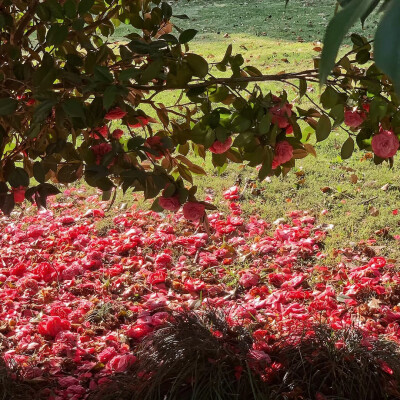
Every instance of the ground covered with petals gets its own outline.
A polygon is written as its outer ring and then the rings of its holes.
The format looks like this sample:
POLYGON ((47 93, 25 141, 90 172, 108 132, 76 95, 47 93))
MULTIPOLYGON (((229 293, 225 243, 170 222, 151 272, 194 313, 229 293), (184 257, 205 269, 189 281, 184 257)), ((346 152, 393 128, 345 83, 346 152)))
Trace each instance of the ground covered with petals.
MULTIPOLYGON (((77 191, 67 191, 61 203, 53 199, 48 210, 29 210, 19 217, 0 217, 0 322, 1 342, 3 358, 14 375, 28 382, 46 382, 45 398, 82 400, 108 381, 113 374, 127 371, 137 360, 136 350, 144 339, 171 321, 171 311, 200 310, 206 307, 223 311, 230 326, 241 325, 250 331, 254 341, 248 359, 265 362, 263 369, 256 368, 263 380, 268 381, 285 366, 268 358, 274 342, 291 332, 305 332, 321 322, 336 331, 357 327, 362 336, 361 342, 368 350, 379 337, 398 343, 400 339, 400 275, 397 266, 380 257, 368 257, 368 245, 360 244, 357 251, 343 254, 343 262, 335 266, 324 266, 323 242, 331 227, 318 224, 315 217, 305 212, 291 212, 284 221, 265 221, 260 216, 243 217, 237 189, 233 188, 225 194, 232 214, 226 215, 217 212, 209 215, 209 228, 187 221, 181 213, 165 215, 133 208, 123 211, 114 217, 112 226, 99 229, 99 223, 105 216, 106 203, 99 202, 97 196, 85 197, 77 191)), ((382 371, 390 378, 394 371, 382 359, 382 371)), ((335 346, 339 349, 343 344, 338 340, 335 346)))

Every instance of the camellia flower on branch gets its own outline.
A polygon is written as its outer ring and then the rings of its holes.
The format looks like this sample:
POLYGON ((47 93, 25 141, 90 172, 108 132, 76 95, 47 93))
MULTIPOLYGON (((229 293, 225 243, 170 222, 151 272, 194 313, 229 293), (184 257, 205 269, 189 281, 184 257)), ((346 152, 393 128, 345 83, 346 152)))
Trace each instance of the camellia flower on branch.
POLYGON ((399 140, 397 136, 393 132, 386 130, 381 130, 381 132, 373 137, 371 142, 373 152, 379 157, 385 159, 392 157, 396 154, 399 148, 399 140))
POLYGON ((162 196, 159 199, 159 205, 164 209, 169 211, 174 212, 178 211, 181 206, 179 199, 179 196, 166 197, 162 196))
POLYGON ((272 164, 272 168, 275 169, 279 166, 291 160, 293 156, 293 148, 289 142, 284 140, 284 141, 277 142, 274 151, 274 156, 272 164))
POLYGON ((135 124, 127 124, 132 128, 138 128, 143 127, 149 124, 150 123, 155 123, 157 122, 154 118, 141 116, 137 116, 136 118, 139 122, 135 124))
MULTIPOLYGON (((270 111, 272 115, 272 123, 276 124, 279 128, 284 129, 288 129, 291 125, 289 119, 292 115, 292 111, 293 105, 288 103, 286 103, 282 105, 279 104, 274 106, 270 109, 270 111)), ((273 96, 273 100, 275 103, 279 103, 282 101, 279 97, 275 96, 273 96)))
POLYGON ((105 155, 112 151, 112 146, 108 143, 101 143, 97 145, 95 145, 91 148, 96 158, 96 164, 98 165, 100 164, 102 159, 104 156, 105 155))
POLYGON ((212 153, 217 154, 222 154, 229 150, 232 144, 232 139, 233 138, 229 137, 223 142, 218 141, 217 139, 209 149, 212 153))
POLYGON ((92 131, 89 136, 95 139, 104 138, 106 138, 108 135, 108 128, 105 124, 104 126, 97 128, 92 131))
POLYGON ((163 158, 167 153, 168 155, 168 149, 165 148, 161 136, 152 136, 148 138, 147 138, 144 145, 145 146, 155 151, 158 154, 154 154, 146 152, 147 156, 153 158, 157 160, 163 158))
POLYGON ((123 136, 124 132, 122 129, 115 129, 112 133, 112 137, 117 140, 118 140, 123 136))
POLYGON ((14 198, 14 202, 17 203, 21 203, 24 201, 25 197, 26 187, 22 186, 18 186, 20 187, 12 188, 11 190, 14 198))
POLYGON ((105 119, 108 120, 118 120, 123 118, 127 113, 127 112, 118 107, 116 107, 108 112, 105 116, 105 119))
POLYGON ((346 110, 344 116, 344 121, 346 125, 353 128, 357 128, 363 123, 366 118, 365 113, 357 110, 356 111, 350 110, 346 110))

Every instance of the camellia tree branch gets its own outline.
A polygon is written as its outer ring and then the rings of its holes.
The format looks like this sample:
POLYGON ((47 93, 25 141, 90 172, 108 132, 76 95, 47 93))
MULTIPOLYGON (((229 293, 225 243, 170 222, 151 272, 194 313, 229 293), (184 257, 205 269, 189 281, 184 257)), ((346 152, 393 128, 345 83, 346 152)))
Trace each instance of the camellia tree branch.
POLYGON ((398 83, 394 72, 379 60, 373 61, 371 43, 357 35, 352 35, 353 49, 336 61, 340 42, 353 22, 368 11, 358 0, 342 1, 342 10, 338 12, 328 27, 325 43, 318 69, 270 75, 266 75, 253 66, 245 65, 244 58, 229 45, 223 59, 210 65, 202 56, 191 51, 189 45, 198 32, 192 28, 184 30, 179 28, 179 19, 186 16, 174 16, 171 5, 159 0, 75 0, 15 1, 3 0, 0 5, 0 208, 7 215, 25 198, 45 208, 47 197, 59 192, 55 183, 68 184, 82 178, 90 185, 108 193, 118 187, 143 192, 146 198, 153 199, 153 209, 175 211, 182 207, 187 218, 199 220, 212 205, 197 199, 193 176, 207 173, 190 160, 192 153, 205 158, 208 151, 215 167, 224 168, 228 162, 243 163, 258 168, 260 180, 268 176, 286 174, 295 166, 295 160, 317 152, 308 140, 314 136, 320 141, 327 139, 333 128, 341 126, 348 135, 341 150, 341 158, 350 158, 357 143, 359 149, 374 150, 376 164, 388 160, 391 164, 399 146, 399 103, 393 82, 398 83), (309 107, 294 107, 286 92, 270 93, 267 82, 290 83, 309 107), (122 23, 134 28, 123 43, 113 43, 112 38, 115 27, 122 23), (306 92, 310 85, 318 83, 321 77, 326 84, 318 101, 306 92), (177 101, 170 105, 159 102, 159 93, 172 90, 180 93, 177 101), (333 42, 332 32, 336 30, 340 33, 333 42))

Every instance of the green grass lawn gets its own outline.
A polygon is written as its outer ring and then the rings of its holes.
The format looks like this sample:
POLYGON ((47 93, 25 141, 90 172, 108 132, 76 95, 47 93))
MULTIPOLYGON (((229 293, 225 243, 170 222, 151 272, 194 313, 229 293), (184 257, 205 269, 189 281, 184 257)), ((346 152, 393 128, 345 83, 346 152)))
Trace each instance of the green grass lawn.
MULTIPOLYGON (((400 217, 393 215, 393 210, 400 208, 400 170, 397 164, 390 170, 386 164, 375 166, 370 160, 360 161, 365 153, 356 151, 350 161, 342 161, 339 156, 341 146, 347 137, 338 130, 331 134, 328 141, 316 145, 318 158, 311 157, 297 161, 297 167, 285 178, 273 178, 269 181, 257 182, 256 171, 247 167, 231 165, 220 177, 209 160, 195 160, 207 170, 208 175, 196 177, 195 183, 199 185, 199 198, 210 193, 215 194, 215 204, 228 213, 226 202, 222 202, 222 191, 241 179, 243 189, 247 180, 255 180, 248 185, 244 195, 243 208, 247 214, 258 214, 271 222, 296 209, 309 210, 318 217, 321 224, 332 224, 333 228, 326 241, 327 263, 337 262, 336 249, 356 246, 361 240, 376 239, 376 243, 370 242, 376 253, 393 258, 400 258, 399 242, 392 237, 400 234, 400 217), (327 215, 321 215, 321 210, 328 210, 327 215), (380 189, 385 185, 389 185, 387 190, 380 189)), ((228 44, 232 43, 235 51, 243 54, 247 64, 256 66, 264 73, 286 72, 306 69, 313 66, 312 58, 316 55, 313 42, 321 40, 327 23, 334 12, 335 0, 291 0, 285 9, 284 0, 251 0, 247 1, 221 0, 217 1, 195 0, 188 2, 180 0, 174 3, 175 14, 187 14, 192 21, 178 21, 178 25, 183 28, 190 26, 198 29, 200 33, 190 47, 211 62, 221 60, 228 44)), ((266 90, 279 91, 286 89, 293 100, 297 94, 288 86, 272 83, 263 86, 266 90)), ((365 32, 358 25, 354 31, 370 36, 378 18, 374 15, 367 22, 365 32)), ((177 97, 177 93, 161 93, 157 99, 168 106, 177 97)), ((130 204, 139 200, 129 192, 124 196, 118 195, 116 206, 123 202, 130 204)), ((121 37, 130 31, 125 27, 119 27, 115 36, 121 37)), ((314 86, 313 98, 318 99, 319 89, 314 86)), ((148 207, 152 203, 139 201, 141 206, 148 207)), ((103 222, 106 226, 109 220, 103 222)))

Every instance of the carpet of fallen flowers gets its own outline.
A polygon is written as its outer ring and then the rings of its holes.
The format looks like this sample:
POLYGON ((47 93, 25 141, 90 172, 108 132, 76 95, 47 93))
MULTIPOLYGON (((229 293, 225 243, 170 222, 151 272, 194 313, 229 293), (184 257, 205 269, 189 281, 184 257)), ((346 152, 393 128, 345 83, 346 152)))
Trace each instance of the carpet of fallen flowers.
MULTIPOLYGON (((53 197, 47 210, 37 211, 34 206, 27 206, 23 214, 9 218, 0 215, 0 322, 2 354, 8 366, 28 380, 47 379, 54 381, 57 389, 49 396, 53 399, 82 399, 115 372, 123 372, 136 361, 135 348, 145 336, 164 324, 170 310, 195 309, 207 305, 223 309, 230 323, 248 325, 256 321, 265 328, 254 330, 258 352, 264 351, 263 341, 297 326, 315 322, 325 322, 335 329, 356 325, 364 331, 366 339, 383 334, 397 342, 400 337, 400 274, 393 264, 381 257, 369 256, 367 251, 354 252, 334 267, 324 266, 323 241, 331 227, 317 224, 316 218, 306 212, 292 212, 284 219, 271 223, 258 216, 242 217, 237 186, 224 192, 231 211, 229 216, 216 212, 208 215, 211 234, 205 233, 203 226, 184 220, 181 213, 166 215, 133 208, 116 213, 110 226, 100 227, 108 204, 98 200, 98 196, 86 196, 83 189, 68 189, 59 202, 53 197)), ((280 365, 269 366, 270 373, 280 365)))

